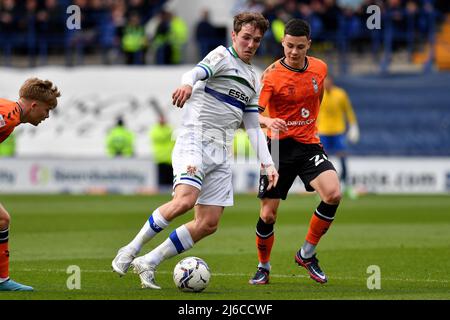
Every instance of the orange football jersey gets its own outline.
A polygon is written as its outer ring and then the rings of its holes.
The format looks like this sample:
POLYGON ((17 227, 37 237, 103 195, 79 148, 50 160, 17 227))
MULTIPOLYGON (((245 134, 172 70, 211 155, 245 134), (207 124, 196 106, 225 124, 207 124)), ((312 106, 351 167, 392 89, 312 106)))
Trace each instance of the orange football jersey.
MULTIPOLYGON (((260 111, 262 112, 267 108, 270 118, 279 118, 285 120, 289 130, 285 132, 279 132, 279 139, 292 138, 299 142, 307 144, 313 144, 320 143, 316 122, 319 111, 323 89, 323 83, 327 73, 327 66, 322 60, 312 57, 307 56, 304 69, 296 69, 289 66, 284 62, 284 58, 278 60, 268 67, 263 73, 261 81, 262 87, 259 100, 260 111)), ((273 138, 273 133, 268 129, 268 136, 273 138)))
POLYGON ((18 103, 4 99, 0 99, 0 143, 4 141, 13 131, 16 126, 20 124, 21 120, 21 116, 22 110, 18 103))

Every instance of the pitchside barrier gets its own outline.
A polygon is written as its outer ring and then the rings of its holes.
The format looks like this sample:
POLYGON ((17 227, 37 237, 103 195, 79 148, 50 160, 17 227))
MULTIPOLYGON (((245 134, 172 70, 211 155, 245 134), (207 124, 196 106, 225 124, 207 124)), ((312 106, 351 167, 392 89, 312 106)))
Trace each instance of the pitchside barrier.
MULTIPOLYGON (((0 159, 0 193, 127 193, 127 194, 156 192, 156 168, 151 159, 81 159, 77 160, 41 158, 37 159, 0 159)), ((407 194, 422 193, 450 193, 450 158, 395 158, 355 157, 349 159, 350 181, 359 193, 403 193, 407 194)), ((233 165, 233 181, 236 193, 257 192, 259 175, 258 165, 255 161, 239 161, 233 165)), ((290 193, 304 193, 303 183, 296 181, 290 193)), ((339 162, 331 158, 339 172, 339 162)))

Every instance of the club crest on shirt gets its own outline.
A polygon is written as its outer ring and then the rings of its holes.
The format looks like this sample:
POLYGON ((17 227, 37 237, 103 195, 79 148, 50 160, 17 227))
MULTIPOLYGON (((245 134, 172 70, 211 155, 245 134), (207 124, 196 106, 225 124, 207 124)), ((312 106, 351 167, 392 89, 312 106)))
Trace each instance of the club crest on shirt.
POLYGON ((291 97, 292 96, 295 94, 295 86, 289 86, 288 89, 288 93, 291 97))
POLYGON ((197 170, 196 166, 194 166, 188 165, 187 168, 186 173, 187 171, 187 174, 191 176, 195 176, 195 175, 197 171, 197 170))
POLYGON ((302 108, 301 111, 301 116, 304 118, 308 118, 310 114, 309 110, 305 108, 302 108))
POLYGON ((6 123, 2 115, 0 115, 0 128, 6 126, 6 123))
POLYGON ((225 57, 222 53, 218 52, 214 52, 209 58, 209 61, 210 65, 214 66, 215 65, 219 62, 225 57))
POLYGON ((318 84, 315 78, 313 76, 312 80, 313 88, 315 93, 318 93, 319 87, 318 89, 318 84))

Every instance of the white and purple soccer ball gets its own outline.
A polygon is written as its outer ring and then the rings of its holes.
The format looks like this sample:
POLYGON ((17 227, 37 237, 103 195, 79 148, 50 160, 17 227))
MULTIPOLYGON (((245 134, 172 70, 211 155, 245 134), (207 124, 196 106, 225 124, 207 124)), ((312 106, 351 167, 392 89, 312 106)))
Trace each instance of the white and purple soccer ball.
POLYGON ((203 259, 196 257, 187 257, 178 262, 174 269, 173 275, 173 279, 175 284, 181 291, 186 292, 200 292, 204 290, 208 285, 210 280, 211 274, 209 268, 207 264, 203 259))

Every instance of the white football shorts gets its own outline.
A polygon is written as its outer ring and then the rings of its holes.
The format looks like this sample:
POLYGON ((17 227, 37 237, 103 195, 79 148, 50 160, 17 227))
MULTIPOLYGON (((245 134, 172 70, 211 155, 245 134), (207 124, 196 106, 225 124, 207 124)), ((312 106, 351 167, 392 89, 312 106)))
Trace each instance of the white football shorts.
POLYGON ((232 171, 231 170, 227 148, 212 141, 202 141, 192 133, 186 133, 178 137, 172 153, 172 162, 174 178, 173 186, 174 190, 178 184, 187 184, 195 187, 201 190, 198 198, 196 204, 223 206, 233 206, 233 200, 232 171))

